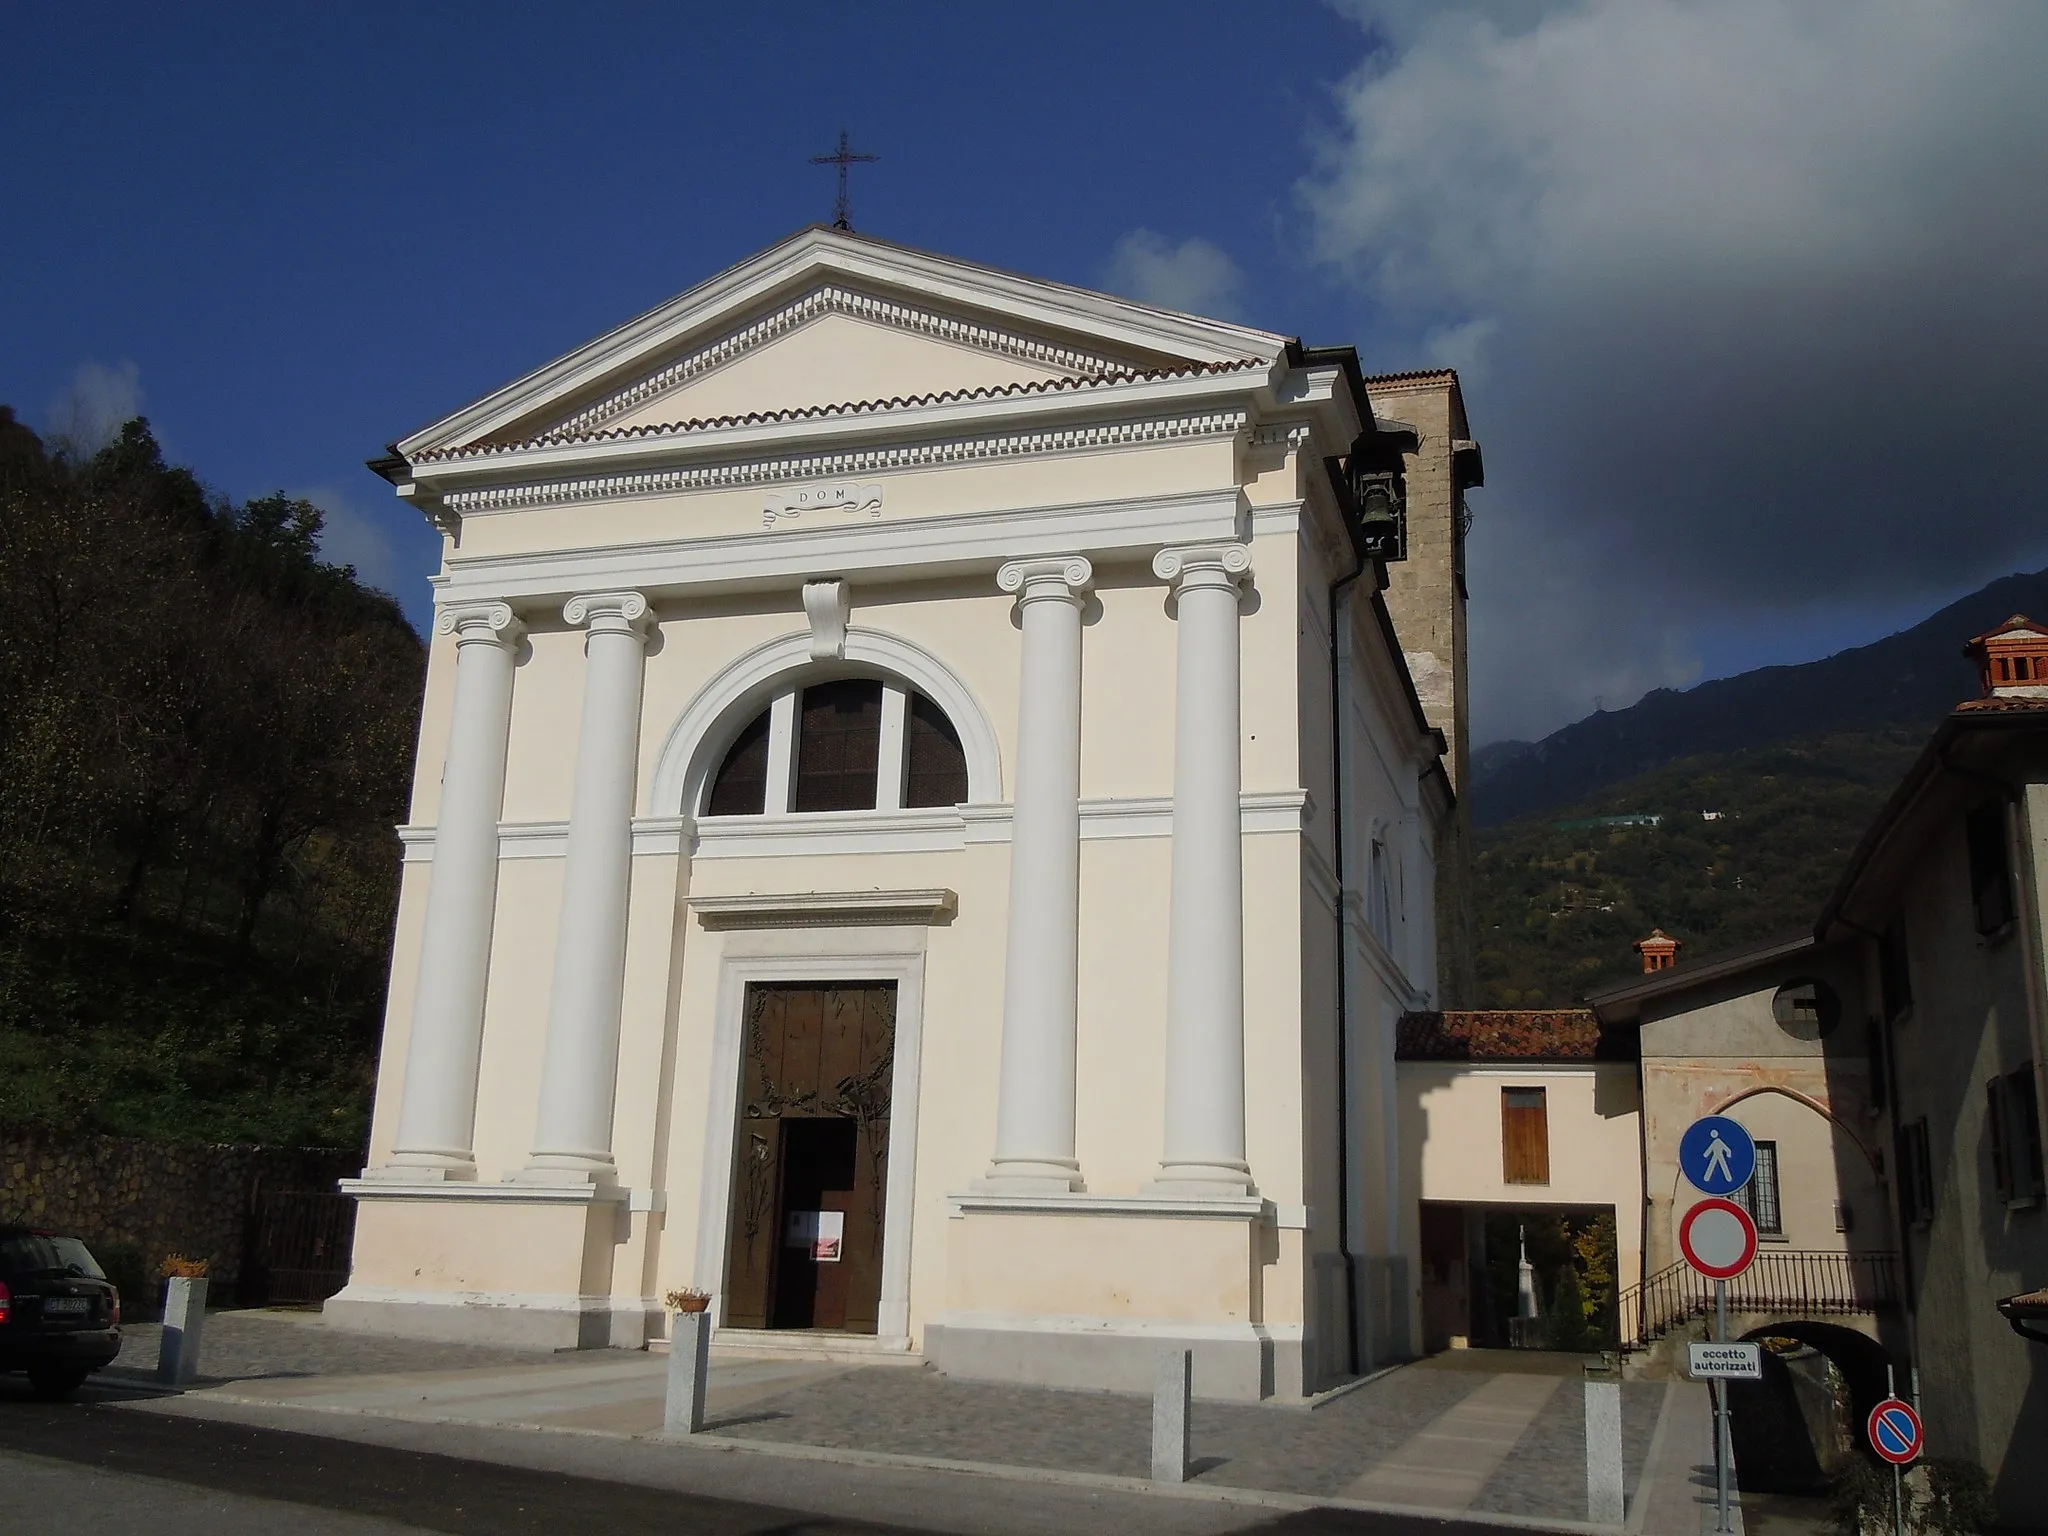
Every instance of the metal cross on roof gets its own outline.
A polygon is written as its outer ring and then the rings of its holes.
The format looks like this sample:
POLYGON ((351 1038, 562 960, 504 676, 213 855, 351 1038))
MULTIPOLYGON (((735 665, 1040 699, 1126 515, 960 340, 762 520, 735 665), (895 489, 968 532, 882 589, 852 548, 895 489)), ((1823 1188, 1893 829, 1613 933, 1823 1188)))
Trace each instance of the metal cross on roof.
POLYGON ((837 196, 835 203, 833 227, 851 232, 848 169, 851 164, 878 161, 880 156, 873 154, 851 152, 848 132, 843 127, 839 133, 836 153, 809 157, 811 164, 836 165, 838 172, 837 196))

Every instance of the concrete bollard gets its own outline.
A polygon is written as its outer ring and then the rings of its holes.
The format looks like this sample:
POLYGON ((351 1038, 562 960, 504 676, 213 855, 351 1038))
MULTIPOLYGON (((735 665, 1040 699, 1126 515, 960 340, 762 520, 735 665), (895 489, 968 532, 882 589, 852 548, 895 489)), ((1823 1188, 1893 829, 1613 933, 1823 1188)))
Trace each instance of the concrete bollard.
POLYGON ((166 1283, 166 1299, 156 1376, 159 1383, 186 1386, 198 1378, 208 1284, 205 1277, 172 1277, 166 1283))
POLYGON ((1152 1481, 1175 1484, 1187 1481, 1190 1457, 1190 1409, 1193 1352, 1183 1349, 1170 1352, 1162 1358, 1156 1383, 1153 1410, 1152 1481))
POLYGON ((675 1435, 691 1435, 704 1429, 706 1387, 709 1367, 708 1354, 711 1330, 708 1311, 677 1312, 671 1314, 670 1352, 664 1415, 664 1433, 675 1435))
POLYGON ((1625 1522, 1620 1383, 1616 1381, 1589 1380, 1584 1383, 1587 1508, 1587 1519, 1594 1524, 1620 1526, 1625 1522))

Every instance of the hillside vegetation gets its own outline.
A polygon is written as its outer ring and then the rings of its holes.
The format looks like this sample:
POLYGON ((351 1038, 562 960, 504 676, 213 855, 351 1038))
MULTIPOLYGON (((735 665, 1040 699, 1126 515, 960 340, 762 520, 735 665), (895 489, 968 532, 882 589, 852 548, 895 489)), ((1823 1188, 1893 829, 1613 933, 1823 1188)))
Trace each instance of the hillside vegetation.
POLYGON ((1595 713, 1536 742, 1495 742, 1474 752, 1471 808, 1478 825, 1495 825, 1551 808, 1575 804, 1605 786, 1620 786, 1662 765, 1711 753, 1732 753, 1783 741, 1805 741, 1822 734, 1869 732, 1900 726, 1924 734, 1956 703, 1976 694, 1976 669, 1962 655, 1965 642, 2019 611, 2048 619, 2048 572, 2003 577, 1897 634, 1811 663, 1763 668, 1678 691, 1656 689, 1629 708, 1595 713))
POLYGON ((1657 926, 1686 943, 1686 959, 1810 927, 1852 849, 1927 738, 1924 730, 1892 726, 1815 736, 1732 752, 1690 757, 1613 785, 1570 805, 1481 830, 1476 839, 1475 882, 1478 1007, 1570 1006, 1590 988, 1640 972, 1633 943, 1657 926), (1655 826, 1559 825, 1633 813, 1661 817, 1655 826))
POLYGON ((0 407, 0 903, 0 1122, 179 1139, 355 1146, 364 1139, 397 883, 398 849, 391 832, 405 805, 424 667, 424 648, 393 600, 319 558, 320 510, 278 494, 237 505, 207 492, 189 471, 166 465, 145 421, 131 421, 114 443, 87 458, 54 451, 0 407))

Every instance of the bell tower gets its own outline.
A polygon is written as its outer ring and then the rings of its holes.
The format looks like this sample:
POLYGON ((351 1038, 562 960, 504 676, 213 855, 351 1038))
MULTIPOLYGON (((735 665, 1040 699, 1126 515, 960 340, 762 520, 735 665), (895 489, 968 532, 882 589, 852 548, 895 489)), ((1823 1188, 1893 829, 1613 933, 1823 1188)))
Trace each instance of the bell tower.
POLYGON ((1370 546, 1386 566, 1386 602, 1426 716, 1443 733, 1450 748, 1446 768, 1459 801, 1450 834, 1439 849, 1437 886, 1441 979, 1447 1007, 1470 1007, 1476 990, 1474 921, 1471 903, 1471 828, 1468 798, 1470 747, 1468 676, 1466 545, 1471 519, 1466 492, 1483 484, 1481 447, 1472 438, 1456 372, 1446 369, 1365 377, 1366 388, 1378 428, 1379 456, 1354 454, 1350 475, 1370 546))

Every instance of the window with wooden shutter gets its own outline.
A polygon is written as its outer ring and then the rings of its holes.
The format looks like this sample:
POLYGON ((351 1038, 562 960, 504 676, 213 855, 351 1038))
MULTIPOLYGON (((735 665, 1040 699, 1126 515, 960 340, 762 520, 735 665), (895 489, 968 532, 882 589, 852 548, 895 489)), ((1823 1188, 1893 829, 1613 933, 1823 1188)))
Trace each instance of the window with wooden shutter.
POLYGON ((770 711, 764 709, 741 733, 727 753, 715 777, 705 805, 707 815, 759 815, 763 813, 768 776, 771 723, 770 711))
POLYGON ((912 695, 908 701, 905 755, 906 775, 903 805, 912 808, 950 806, 966 801, 968 791, 966 759, 957 734, 945 714, 923 695, 912 695))
POLYGON ((1502 1089, 1503 1157, 1505 1183, 1544 1185, 1549 1183, 1549 1165, 1546 1090, 1540 1087, 1502 1089))

